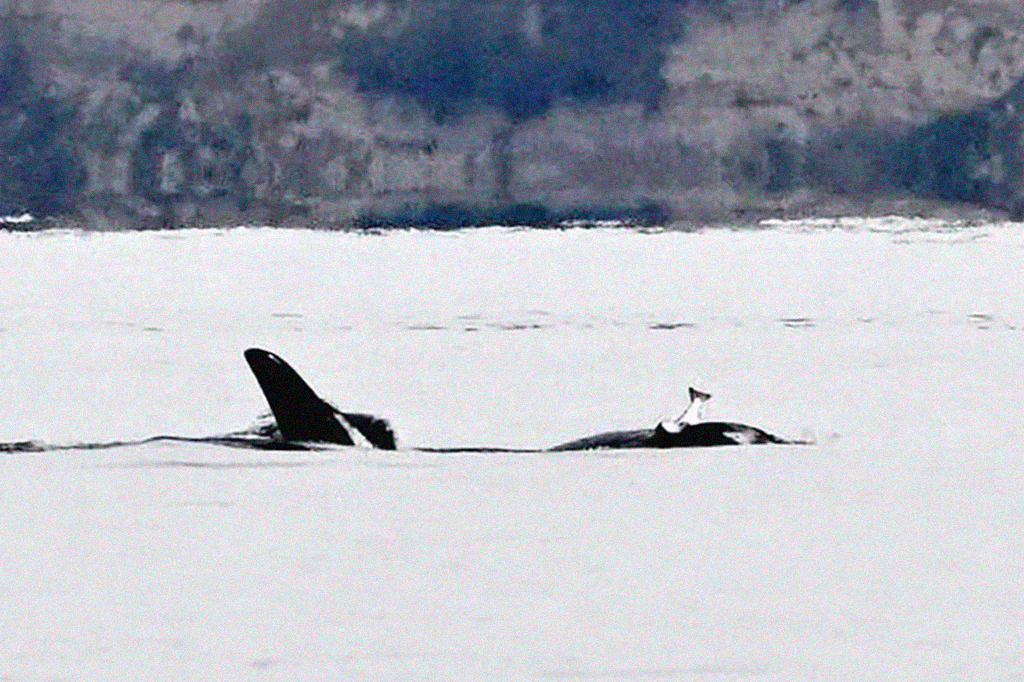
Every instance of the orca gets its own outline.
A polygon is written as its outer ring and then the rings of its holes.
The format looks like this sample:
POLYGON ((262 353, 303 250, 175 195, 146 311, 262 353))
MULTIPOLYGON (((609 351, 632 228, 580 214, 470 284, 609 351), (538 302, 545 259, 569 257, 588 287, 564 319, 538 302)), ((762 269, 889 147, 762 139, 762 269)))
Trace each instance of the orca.
POLYGON ((274 437, 289 443, 309 442, 367 446, 385 450, 395 450, 397 446, 396 436, 387 421, 374 415, 342 412, 318 396, 299 374, 279 356, 263 349, 249 348, 243 354, 269 404, 275 422, 259 429, 259 435, 274 437))
POLYGON ((750 444, 810 444, 806 441, 784 439, 755 427, 737 423, 723 422, 702 422, 674 432, 661 423, 652 429, 607 432, 586 437, 551 447, 548 451, 568 451, 602 449, 622 449, 645 448, 649 449, 703 447, 750 444))
MULTIPOLYGON (((159 435, 141 439, 63 444, 53 444, 37 441, 0 442, 0 453, 35 453, 49 451, 108 449, 161 442, 202 443, 249 449, 293 451, 318 450, 324 444, 334 444, 391 450, 397 450, 397 439, 388 421, 371 414, 343 412, 321 398, 291 366, 276 354, 257 348, 249 348, 242 353, 269 404, 271 413, 250 428, 220 435, 199 437, 172 435, 159 435)), ((480 452, 491 451, 481 447, 480 452)))
POLYGON ((691 402, 682 415, 674 420, 664 420, 651 429, 606 432, 575 440, 552 447, 548 451, 575 451, 601 449, 668 448, 710 447, 717 446, 755 444, 810 444, 809 440, 787 440, 755 427, 733 422, 704 422, 699 420, 704 405, 712 396, 691 387, 689 391, 691 402))

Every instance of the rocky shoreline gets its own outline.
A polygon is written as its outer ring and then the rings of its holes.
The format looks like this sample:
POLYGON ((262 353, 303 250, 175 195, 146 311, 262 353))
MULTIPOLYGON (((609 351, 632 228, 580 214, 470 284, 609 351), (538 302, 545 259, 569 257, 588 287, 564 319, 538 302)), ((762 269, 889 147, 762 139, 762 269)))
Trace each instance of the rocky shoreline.
MULTIPOLYGON (((616 220, 639 225, 753 224, 762 218, 860 214, 1019 216, 1022 202, 1021 122, 1024 18, 1012 3, 953 1, 662 2, 655 18, 638 15, 629 21, 678 19, 678 35, 662 26, 637 60, 664 59, 647 84, 629 84, 628 52, 617 58, 563 55, 573 36, 558 28, 557 5, 541 2, 494 2, 485 26, 511 26, 505 40, 521 61, 496 63, 436 92, 421 92, 422 73, 380 72, 381 59, 422 66, 417 49, 379 55, 437 32, 436 11, 417 14, 401 2, 309 2, 137 3, 182 10, 152 24, 148 40, 115 39, 117 23, 92 0, 70 0, 63 13, 16 10, 5 18, 4 126, 0 133, 0 211, 47 216, 50 223, 106 230, 257 224, 343 229, 407 226, 444 228, 488 224, 560 225, 572 221, 616 220), (506 82, 527 66, 536 70, 521 83, 484 83, 487 73, 502 69, 506 82), (545 86, 543 67, 554 53, 563 61, 558 82, 545 86), (583 85, 565 75, 573 68, 605 79, 583 85)), ((448 49, 432 56, 447 75, 462 68, 448 49)), ((447 46, 465 36, 443 32, 447 46)), ((477 40, 458 49, 490 49, 477 40)))

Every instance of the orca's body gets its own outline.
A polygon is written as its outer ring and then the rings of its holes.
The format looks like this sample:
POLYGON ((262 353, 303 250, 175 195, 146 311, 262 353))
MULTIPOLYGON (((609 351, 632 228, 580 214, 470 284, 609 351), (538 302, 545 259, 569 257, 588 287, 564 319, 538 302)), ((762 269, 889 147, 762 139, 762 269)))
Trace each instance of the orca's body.
POLYGON ((276 423, 261 430, 263 435, 274 435, 275 428, 281 440, 291 443, 303 442, 330 443, 345 445, 364 445, 387 450, 396 450, 396 437, 387 421, 372 415, 341 412, 319 397, 294 369, 278 356, 262 349, 250 348, 243 353, 267 400, 276 423))
POLYGON ((705 447, 730 445, 774 443, 779 444, 790 444, 799 442, 785 440, 755 427, 735 423, 719 422, 703 422, 687 426, 678 431, 667 430, 663 424, 658 424, 654 429, 609 432, 583 438, 552 447, 550 451, 573 451, 599 449, 670 448, 705 447))
POLYGON ((550 450, 557 451, 572 451, 597 449, 666 448, 711 447, 717 446, 773 443, 780 444, 807 444, 807 441, 794 441, 786 440, 757 428, 742 424, 726 422, 701 422, 704 405, 711 399, 711 395, 691 387, 689 391, 690 403, 684 412, 675 419, 662 421, 651 429, 609 432, 583 438, 555 446, 550 450))

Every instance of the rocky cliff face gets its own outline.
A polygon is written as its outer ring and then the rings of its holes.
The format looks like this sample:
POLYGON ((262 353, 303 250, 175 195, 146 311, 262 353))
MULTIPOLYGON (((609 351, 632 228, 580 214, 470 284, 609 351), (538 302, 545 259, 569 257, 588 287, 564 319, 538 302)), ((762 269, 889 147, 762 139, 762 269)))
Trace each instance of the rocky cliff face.
MULTIPOLYGON (((661 64, 662 88, 654 99, 554 97, 527 111, 478 102, 446 117, 402 93, 368 92, 359 78, 339 67, 338 53, 349 37, 372 31, 396 34, 424 8, 416 3, 303 0, 135 1, 113 14, 98 0, 26 3, 12 5, 5 24, 8 64, 0 107, 10 121, 0 138, 8 169, 0 175, 3 209, 66 214, 101 228, 259 223, 340 226, 408 221, 446 224, 628 215, 654 221, 675 217, 711 220, 754 214, 827 210, 845 197, 859 200, 919 198, 964 201, 1018 212, 1021 201, 1019 82, 1024 74, 1024 15, 1017 2, 994 0, 805 0, 793 3, 746 0, 671 3, 683 27, 661 64)), ((541 2, 496 3, 512 16, 516 45, 542 46, 557 16, 541 2)))

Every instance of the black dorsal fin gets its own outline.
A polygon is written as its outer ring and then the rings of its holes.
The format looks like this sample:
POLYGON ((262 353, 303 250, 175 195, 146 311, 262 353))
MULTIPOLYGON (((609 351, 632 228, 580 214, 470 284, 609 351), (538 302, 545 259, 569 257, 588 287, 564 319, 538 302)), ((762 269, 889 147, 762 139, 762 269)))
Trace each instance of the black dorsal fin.
POLYGON ((354 443, 346 428, 335 416, 336 412, 329 404, 322 400, 292 367, 277 355, 263 349, 251 348, 244 351, 244 356, 259 384, 267 400, 283 439, 292 442, 325 442, 350 445, 354 443))

